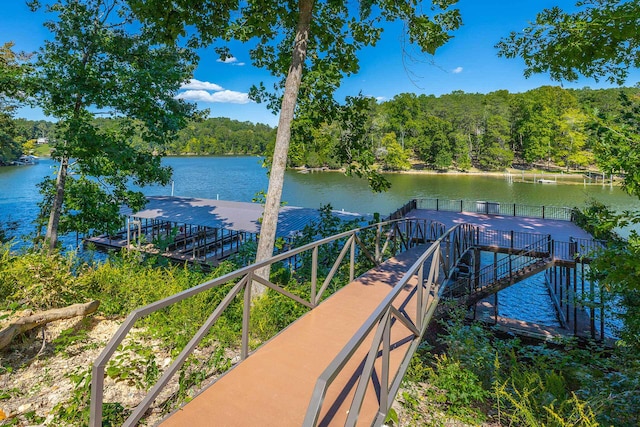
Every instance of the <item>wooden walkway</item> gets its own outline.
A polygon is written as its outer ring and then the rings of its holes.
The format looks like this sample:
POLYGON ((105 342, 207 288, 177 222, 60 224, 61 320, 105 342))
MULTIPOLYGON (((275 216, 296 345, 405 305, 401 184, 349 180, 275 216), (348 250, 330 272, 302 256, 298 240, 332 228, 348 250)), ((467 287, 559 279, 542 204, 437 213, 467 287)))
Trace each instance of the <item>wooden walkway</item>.
MULTIPOLYGON (((264 345, 163 422, 162 426, 301 426, 317 379, 370 315, 428 246, 419 246, 389 260, 350 283, 264 345)), ((344 425, 351 400, 357 385, 357 373, 361 371, 370 343, 362 346, 327 391, 318 425, 344 425)), ((391 353, 390 379, 398 371, 400 363, 406 354, 413 335, 398 321, 391 328, 391 342, 395 344, 391 353)), ((370 382, 357 425, 370 425, 378 412, 378 401, 375 386, 370 382)), ((405 289, 394 306, 407 313, 415 322, 415 283, 405 289)))

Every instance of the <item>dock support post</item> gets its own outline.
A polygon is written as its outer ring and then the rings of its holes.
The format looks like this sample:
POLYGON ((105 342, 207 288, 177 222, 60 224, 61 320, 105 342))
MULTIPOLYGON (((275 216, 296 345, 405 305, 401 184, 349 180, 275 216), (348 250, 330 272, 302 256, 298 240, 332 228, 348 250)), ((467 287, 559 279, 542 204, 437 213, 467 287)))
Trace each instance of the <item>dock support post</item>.
POLYGON ((566 305, 566 316, 569 321, 570 317, 569 297, 569 293, 571 280, 571 272, 569 267, 565 267, 565 285, 566 305))
POLYGON ((574 335, 577 336, 578 334, 578 310, 577 287, 577 263, 574 268, 573 275, 573 297, 574 319, 574 335))
POLYGON ((474 252, 474 289, 478 291, 480 283, 480 279, 479 275, 481 270, 481 251, 475 247, 474 252))

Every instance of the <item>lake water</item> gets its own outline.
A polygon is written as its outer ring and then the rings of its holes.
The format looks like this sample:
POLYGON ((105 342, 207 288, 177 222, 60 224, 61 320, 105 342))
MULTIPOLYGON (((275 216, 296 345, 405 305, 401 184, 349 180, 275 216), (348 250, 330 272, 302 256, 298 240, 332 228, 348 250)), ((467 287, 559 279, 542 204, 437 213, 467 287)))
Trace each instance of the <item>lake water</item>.
MULTIPOLYGON (((377 212, 383 215, 390 213, 413 198, 429 198, 479 200, 532 205, 565 206, 569 207, 582 206, 591 198, 598 200, 618 210, 640 209, 640 201, 627 195, 620 188, 598 185, 569 185, 537 184, 517 182, 511 183, 504 178, 469 175, 387 174, 392 186, 390 192, 374 194, 370 191, 365 180, 346 177, 338 172, 320 172, 303 174, 296 171, 287 171, 283 193, 283 201, 293 206, 317 208, 329 203, 336 209, 365 214, 377 212)), ((164 163, 174 169, 173 194, 177 196, 196 197, 250 202, 259 191, 266 191, 268 184, 266 169, 261 167, 261 159, 257 157, 175 157, 164 159, 164 163)), ((34 232, 33 220, 37 217, 39 196, 37 185, 44 177, 55 173, 54 162, 45 158, 38 165, 25 167, 0 167, 0 221, 12 220, 19 222, 18 235, 34 232)), ((150 187, 143 190, 147 195, 170 195, 173 189, 171 185, 164 187, 150 187)))
MULTIPOLYGON (((413 198, 428 198, 480 200, 531 205, 566 206, 583 206, 588 199, 596 199, 618 210, 640 210, 640 201, 627 195, 620 188, 598 185, 562 185, 510 182, 506 179, 486 176, 466 175, 388 174, 388 178, 392 184, 391 191, 379 194, 371 193, 365 180, 346 177, 339 172, 300 173, 296 171, 287 171, 282 200, 293 206, 317 208, 329 203, 336 209, 367 214, 378 212, 383 215, 390 213, 413 198)), ((250 202, 259 191, 266 191, 268 183, 266 169, 261 167, 262 159, 255 157, 176 157, 163 159, 174 171, 173 186, 145 188, 146 195, 170 195, 207 198, 250 202)), ((39 197, 37 185, 44 177, 55 173, 54 161, 43 158, 39 165, 23 167, 0 167, 0 221, 18 221, 18 234, 22 235, 34 232, 33 220, 37 217, 39 197)), ((543 309, 545 305, 531 301, 535 294, 539 300, 546 297, 541 275, 501 292, 500 312, 525 320, 555 325, 553 315, 543 309)))

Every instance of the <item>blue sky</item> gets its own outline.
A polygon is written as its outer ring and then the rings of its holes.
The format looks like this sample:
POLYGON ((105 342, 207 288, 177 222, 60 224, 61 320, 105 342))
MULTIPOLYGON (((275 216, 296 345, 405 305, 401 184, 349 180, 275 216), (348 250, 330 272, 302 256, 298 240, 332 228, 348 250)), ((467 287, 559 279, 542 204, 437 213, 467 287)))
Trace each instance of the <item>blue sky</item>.
MULTIPOLYGON (((458 4, 462 14, 464 26, 454 34, 455 38, 438 50, 434 56, 420 54, 414 55, 419 61, 412 61, 403 56, 402 24, 387 25, 378 46, 360 51, 360 72, 344 80, 337 94, 338 99, 360 93, 386 101, 403 92, 440 95, 457 90, 484 93, 504 89, 514 92, 522 92, 544 85, 560 83, 551 81, 546 75, 537 75, 525 80, 523 76, 524 63, 519 59, 498 58, 494 44, 512 31, 519 31, 534 19, 537 11, 557 5, 570 11, 576 2, 563 0, 493 0, 460 0, 458 4)), ((226 62, 221 62, 211 48, 200 51, 201 61, 194 75, 195 81, 181 91, 181 97, 195 101, 200 108, 208 108, 212 117, 227 117, 243 121, 259 122, 275 125, 278 119, 263 105, 248 101, 247 92, 252 85, 262 81, 270 88, 274 79, 265 71, 253 66, 245 46, 231 45, 234 58, 226 62)), ((22 0, 4 0, 0 9, 0 43, 14 41, 16 50, 35 51, 49 35, 43 27, 44 13, 31 13, 22 0)), ((612 87, 605 82, 596 83, 593 79, 583 79, 575 83, 562 83, 564 87, 612 87)), ((47 118, 37 109, 23 108, 16 116, 31 119, 47 118)), ((640 82, 640 72, 633 69, 627 82, 628 87, 640 82)))

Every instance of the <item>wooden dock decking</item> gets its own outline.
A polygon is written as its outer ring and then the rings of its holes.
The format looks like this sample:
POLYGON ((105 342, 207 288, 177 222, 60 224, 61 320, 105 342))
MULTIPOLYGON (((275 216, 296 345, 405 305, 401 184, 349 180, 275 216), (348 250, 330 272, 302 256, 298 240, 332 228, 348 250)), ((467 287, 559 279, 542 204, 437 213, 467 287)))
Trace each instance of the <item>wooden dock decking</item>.
POLYGON ((490 214, 486 214, 471 212, 455 212, 449 211, 422 209, 414 209, 406 214, 406 218, 426 218, 444 223, 448 227, 465 223, 481 227, 486 230, 494 230, 549 234, 553 240, 569 242, 570 238, 587 239, 594 239, 591 235, 570 221, 524 217, 519 217, 490 214))
MULTIPOLYGON (((297 426, 302 425, 316 381, 320 375, 427 247, 422 245, 385 262, 347 285, 265 344, 162 423, 162 427, 185 426, 297 426)), ((364 344, 357 352, 327 391, 318 426, 344 425, 351 399, 357 385, 357 372, 361 369, 370 344, 364 344)), ((391 342, 395 344, 391 353, 391 379, 397 371, 414 335, 399 322, 395 322, 391 329, 391 342)), ((370 382, 357 425, 370 425, 379 410, 375 387, 370 382)), ((394 305, 407 313, 415 322, 415 283, 406 288, 394 305)))

